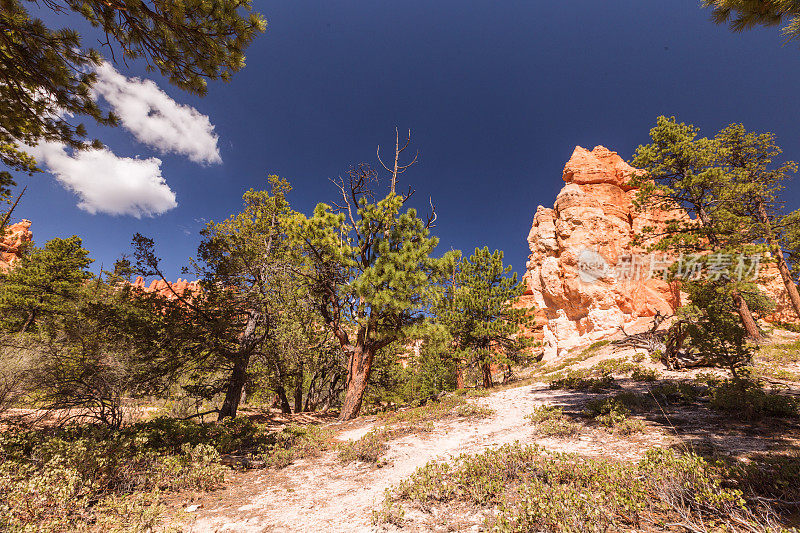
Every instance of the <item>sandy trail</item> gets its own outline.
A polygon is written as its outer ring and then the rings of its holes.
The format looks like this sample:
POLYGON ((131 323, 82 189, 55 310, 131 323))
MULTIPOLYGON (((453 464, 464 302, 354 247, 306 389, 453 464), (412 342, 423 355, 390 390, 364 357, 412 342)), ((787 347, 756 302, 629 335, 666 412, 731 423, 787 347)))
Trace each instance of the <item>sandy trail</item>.
MULTIPOLYGON (((332 451, 312 460, 300 460, 280 471, 254 471, 241 474, 224 490, 206 495, 201 500, 202 506, 192 513, 192 519, 183 527, 192 532, 296 532, 300 531, 355 532, 377 530, 370 523, 371 511, 379 506, 383 499, 385 490, 405 479, 419 467, 432 460, 445 460, 454 455, 479 452, 486 448, 516 441, 541 443, 550 449, 579 452, 586 455, 609 454, 632 458, 637 456, 632 446, 609 447, 608 440, 587 435, 568 441, 533 438, 533 427, 523 418, 538 404, 563 405, 565 409, 578 408, 592 395, 550 390, 542 383, 503 390, 471 401, 493 408, 495 415, 477 420, 450 420, 437 423, 433 431, 417 435, 413 434, 391 441, 380 468, 356 462, 343 466, 332 451)), ((371 429, 372 424, 336 435, 339 440, 356 439, 371 429)))

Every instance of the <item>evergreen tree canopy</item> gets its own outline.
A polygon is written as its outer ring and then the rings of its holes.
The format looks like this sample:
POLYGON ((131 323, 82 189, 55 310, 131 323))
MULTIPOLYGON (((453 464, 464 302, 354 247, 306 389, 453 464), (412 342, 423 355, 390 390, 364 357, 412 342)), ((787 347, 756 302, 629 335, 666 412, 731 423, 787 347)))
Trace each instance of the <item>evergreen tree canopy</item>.
POLYGON ((357 415, 377 351, 402 338, 407 328, 421 320, 432 301, 436 281, 443 271, 444 261, 431 256, 439 240, 429 235, 430 218, 427 223, 419 218, 415 209, 402 210, 407 197, 391 193, 377 202, 368 186, 376 178, 373 170, 363 165, 352 171, 349 183, 340 185, 343 204, 336 208, 318 203, 311 217, 297 215, 295 236, 304 249, 311 266, 306 281, 317 302, 317 308, 325 323, 337 339, 348 358, 348 388, 340 417, 349 420, 357 415))
MULTIPOLYGON (((0 0, 0 161, 14 170, 36 171, 35 160, 18 149, 18 142, 33 145, 40 141, 57 141, 76 149, 87 148, 85 125, 72 122, 72 117, 86 116, 104 125, 116 125, 115 117, 102 111, 92 97, 91 88, 96 79, 94 68, 104 60, 97 50, 83 47, 78 31, 70 28, 51 30, 41 20, 31 16, 24 4, 26 0, 0 0)), ((203 95, 206 91, 206 80, 228 79, 244 66, 244 51, 256 34, 265 29, 265 21, 260 15, 251 12, 250 0, 146 0, 142 1, 114 0, 49 0, 42 5, 56 13, 75 12, 106 35, 106 45, 115 61, 117 52, 122 60, 144 59, 149 71, 157 70, 173 84, 192 93, 203 95)), ((91 145, 100 147, 99 140, 91 145)))
MULTIPOLYGON (((782 259, 778 243, 780 227, 784 225, 779 216, 781 206, 778 197, 785 177, 797 167, 792 161, 774 167, 773 160, 780 152, 771 134, 748 133, 741 124, 734 124, 724 129, 712 138, 698 138, 699 130, 692 126, 661 116, 650 133, 651 143, 638 147, 631 164, 642 170, 630 181, 639 188, 635 204, 641 209, 681 210, 691 217, 670 219, 663 227, 645 227, 635 241, 649 244, 652 249, 667 251, 677 256, 684 253, 700 254, 700 262, 712 261, 722 256, 727 258, 749 256, 771 249, 779 263, 788 291, 796 290, 782 259)), ((734 279, 732 275, 725 274, 726 283, 742 285, 739 289, 732 287, 730 294, 745 327, 752 338, 760 336, 741 289, 752 280, 734 279)))
POLYGON ((47 242, 44 248, 29 250, 13 268, 0 275, 0 322, 6 331, 25 331, 36 327, 38 321, 48 316, 69 314, 73 310, 71 306, 85 282, 93 276, 86 269, 92 262, 79 237, 73 236, 66 239, 55 238, 47 242))
POLYGON ((461 358, 466 359, 468 364, 479 362, 483 371, 484 386, 491 386, 490 362, 494 361, 508 363, 510 358, 529 345, 527 339, 521 336, 520 326, 526 321, 527 310, 512 307, 524 290, 524 284, 517 281, 516 273, 511 274, 511 266, 503 266, 503 251, 490 252, 487 246, 482 249, 476 248, 474 254, 466 261, 457 256, 451 264, 451 272, 443 294, 436 307, 436 315, 452 335, 461 358))
POLYGON ((718 24, 728 23, 732 31, 739 32, 751 29, 757 26, 775 26, 786 23, 781 31, 786 37, 787 42, 800 37, 800 2, 796 0, 703 0, 704 7, 712 7, 712 20, 718 24))

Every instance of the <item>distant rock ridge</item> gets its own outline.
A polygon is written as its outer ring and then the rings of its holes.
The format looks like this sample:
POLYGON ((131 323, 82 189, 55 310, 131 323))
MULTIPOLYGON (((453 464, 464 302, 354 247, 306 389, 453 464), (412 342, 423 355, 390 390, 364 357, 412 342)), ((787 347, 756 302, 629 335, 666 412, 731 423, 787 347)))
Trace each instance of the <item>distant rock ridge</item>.
POLYGON ((200 291, 199 281, 190 281, 179 278, 175 282, 169 283, 162 279, 153 279, 150 284, 146 285, 144 279, 139 275, 131 286, 141 290, 146 293, 155 293, 170 300, 177 299, 176 294, 182 296, 188 291, 190 295, 200 291))
MULTIPOLYGON (((684 212, 637 212, 633 203, 637 190, 627 183, 635 171, 615 152, 599 145, 590 151, 577 146, 561 174, 565 184, 557 196, 553 208, 538 206, 528 238, 530 253, 524 278, 529 288, 518 304, 522 307, 536 307, 537 319, 536 337, 542 341, 545 359, 554 359, 568 349, 619 334, 620 325, 628 332, 644 330, 657 312, 672 314, 681 304, 681 294, 676 283, 634 272, 631 257, 648 257, 644 249, 634 247, 630 241, 646 226, 656 227, 670 219, 688 217, 684 212)), ((792 316, 776 266, 763 263, 758 284, 778 302, 778 309, 769 319, 775 321, 790 321, 792 316)))
MULTIPOLYGON (((32 242, 33 235, 30 230, 31 220, 22 220, 16 223, 6 226, 5 232, 0 239, 0 271, 5 271, 13 267, 22 257, 23 245, 32 242)), ((182 295, 187 291, 194 293, 200 290, 199 281, 190 281, 179 278, 176 282, 168 283, 163 280, 154 280, 147 286, 141 276, 136 278, 132 286, 140 289, 147 293, 154 292, 169 299, 176 299, 175 293, 182 295)))
POLYGON ((23 245, 32 241, 32 232, 30 231, 31 221, 27 220, 22 220, 18 222, 5 227, 5 231, 0 238, 0 271, 5 271, 12 267, 15 263, 21 259, 23 245))

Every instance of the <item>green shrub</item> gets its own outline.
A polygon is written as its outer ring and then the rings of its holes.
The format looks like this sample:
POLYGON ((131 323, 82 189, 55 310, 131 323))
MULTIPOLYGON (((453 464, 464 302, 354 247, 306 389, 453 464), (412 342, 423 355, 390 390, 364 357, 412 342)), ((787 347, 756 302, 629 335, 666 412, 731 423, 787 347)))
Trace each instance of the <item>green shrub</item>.
POLYGON ((608 374, 603 375, 599 377, 589 377, 588 372, 572 371, 566 374, 562 377, 551 381, 549 386, 552 389, 585 390, 583 391, 596 392, 606 390, 615 386, 614 378, 608 374))
POLYGON ((357 440, 344 442, 338 446, 338 454, 339 460, 343 463, 349 463, 355 461, 359 461, 367 463, 377 463, 382 454, 388 449, 388 445, 386 444, 390 437, 389 431, 385 428, 378 428, 370 431, 357 440))
POLYGON ((194 490, 205 491, 222 485, 227 468, 220 464, 221 454, 240 454, 264 457, 267 466, 283 466, 295 458, 309 455, 326 444, 328 432, 315 427, 290 426, 279 432, 271 432, 243 418, 230 419, 218 424, 201 424, 193 422, 161 418, 117 429, 85 425, 23 431, 15 430, 0 432, 0 530, 40 530, 71 531, 85 528, 89 522, 100 524, 103 531, 115 530, 117 521, 135 531, 150 531, 164 509, 157 495, 164 491, 194 490))
POLYGON ((711 463, 694 454, 683 454, 667 449, 651 449, 640 462, 628 462, 605 458, 589 458, 576 455, 548 452, 540 447, 514 443, 491 449, 477 455, 462 455, 449 463, 430 462, 400 483, 391 496, 395 502, 418 502, 423 509, 452 502, 461 502, 497 512, 484 528, 502 532, 562 531, 662 530, 668 522, 683 524, 687 529, 701 531, 728 523, 745 524, 750 530, 764 530, 740 489, 730 488, 733 479, 730 469, 719 463, 711 463))
POLYGON ((545 437, 570 437, 576 435, 580 432, 581 425, 571 420, 565 415, 560 407, 542 405, 534 407, 534 411, 524 417, 536 425, 536 433, 545 437))
POLYGON ((559 418, 563 416, 563 411, 561 407, 544 405, 536 405, 532 412, 525 416, 530 422, 536 424, 548 420, 559 418))
POLYGON ((703 392, 703 388, 681 381, 668 381, 654 386, 649 389, 649 393, 662 405, 667 404, 692 403, 702 396, 703 392))
POLYGON ((610 343, 610 340, 600 340, 592 343, 583 351, 584 355, 589 353, 594 352, 607 345, 610 343))
POLYGON ((800 401, 794 397, 773 392, 766 392, 759 383, 751 380, 735 380, 729 379, 712 386, 710 390, 710 399, 712 408, 728 412, 742 419, 756 419, 764 416, 787 417, 797 417, 800 401))
POLYGON ((624 374, 630 372, 639 367, 639 365, 629 361, 625 358, 618 358, 616 359, 608 359, 598 362, 590 369, 590 373, 594 375, 599 374, 600 376, 614 374, 624 374))
POLYGON ((659 378, 658 372, 652 369, 645 368, 641 367, 638 367, 633 370, 631 377, 634 381, 641 382, 653 382, 659 378))
POLYGON ((151 426, 142 425, 115 431, 108 428, 85 427, 0 433, 0 530, 17 530, 30 527, 41 530, 75 530, 88 519, 111 523, 125 505, 131 507, 123 512, 151 524, 162 510, 157 501, 146 494, 166 490, 208 490, 222 484, 225 469, 219 462, 219 451, 209 444, 185 442, 176 451, 152 439, 151 426), (131 498, 123 505, 122 498, 131 498))
POLYGON ((563 438, 570 437, 580 434, 581 425, 578 423, 573 421, 566 417, 563 416, 558 418, 546 420, 538 424, 536 430, 539 435, 546 437, 552 437, 563 438))
POLYGON ((631 412, 629 408, 621 401, 615 397, 593 400, 587 403, 586 408, 586 414, 602 425, 612 428, 626 419, 631 412))

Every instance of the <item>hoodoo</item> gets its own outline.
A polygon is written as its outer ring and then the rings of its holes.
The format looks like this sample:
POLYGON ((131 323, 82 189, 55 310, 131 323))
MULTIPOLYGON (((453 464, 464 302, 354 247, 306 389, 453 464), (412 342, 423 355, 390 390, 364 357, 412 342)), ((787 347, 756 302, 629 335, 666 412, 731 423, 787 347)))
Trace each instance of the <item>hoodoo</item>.
MULTIPOLYGON (((598 145, 592 151, 577 146, 561 174, 565 184, 557 196, 553 208, 538 206, 528 238, 530 253, 525 276, 529 289, 520 304, 537 307, 537 332, 543 343, 545 360, 555 358, 565 350, 618 334, 620 325, 628 332, 644 330, 657 312, 671 314, 682 304, 678 285, 661 279, 667 258, 632 245, 633 237, 646 226, 656 227, 667 220, 687 216, 682 212, 638 211, 633 203, 637 190, 627 183, 635 171, 617 153, 598 145)), ((779 305, 769 320, 791 320, 791 310, 784 295, 777 268, 765 260, 760 265, 759 284, 779 305)))

